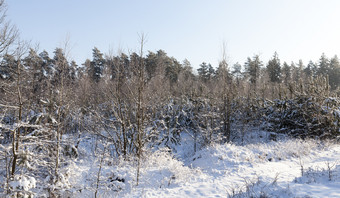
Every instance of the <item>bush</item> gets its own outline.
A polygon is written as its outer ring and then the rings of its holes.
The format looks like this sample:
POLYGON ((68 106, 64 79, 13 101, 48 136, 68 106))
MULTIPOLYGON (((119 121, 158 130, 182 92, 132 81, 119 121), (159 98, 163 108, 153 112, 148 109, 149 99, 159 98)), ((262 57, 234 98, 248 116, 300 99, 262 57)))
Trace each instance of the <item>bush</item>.
POLYGON ((266 109, 263 119, 267 122, 266 129, 277 132, 285 133, 294 137, 307 138, 305 137, 325 139, 334 138, 339 138, 340 130, 339 132, 340 116, 340 101, 335 98, 327 98, 320 102, 315 98, 311 96, 310 97, 304 96, 299 96, 295 98, 287 100, 276 100, 269 106, 265 107, 266 109))

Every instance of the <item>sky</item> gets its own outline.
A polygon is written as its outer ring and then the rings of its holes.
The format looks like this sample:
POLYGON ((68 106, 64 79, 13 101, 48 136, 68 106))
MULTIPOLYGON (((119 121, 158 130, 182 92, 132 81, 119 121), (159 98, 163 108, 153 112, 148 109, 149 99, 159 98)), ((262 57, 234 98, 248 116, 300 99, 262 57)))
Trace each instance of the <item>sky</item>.
POLYGON ((95 0, 60 0, 56 1, 48 0, 7 0, 8 7, 7 16, 11 23, 16 25, 20 32, 21 38, 30 41, 33 46, 39 45, 39 51, 46 50, 52 58, 55 47, 64 47, 65 40, 69 43, 67 48, 69 60, 75 60, 80 66, 87 58, 92 60, 92 50, 95 46, 104 54, 113 53, 117 55, 119 51, 126 53, 139 51, 139 34, 146 34, 145 53, 162 49, 169 55, 180 61, 188 59, 196 70, 202 62, 211 63, 215 68, 223 57, 222 48, 224 43, 228 63, 231 65, 237 62, 243 65, 247 58, 259 54, 261 60, 266 64, 276 50, 281 61, 296 62, 301 58, 306 66, 310 60, 317 62, 323 52, 328 58, 340 53, 340 1, 336 0, 198 0, 95 0))

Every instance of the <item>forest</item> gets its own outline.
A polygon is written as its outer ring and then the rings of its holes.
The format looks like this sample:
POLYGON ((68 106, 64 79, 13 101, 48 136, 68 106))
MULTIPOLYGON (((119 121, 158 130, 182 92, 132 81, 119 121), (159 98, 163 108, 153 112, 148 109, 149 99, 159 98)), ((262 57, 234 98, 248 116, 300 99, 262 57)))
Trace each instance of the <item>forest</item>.
MULTIPOLYGON (((300 60, 295 60, 290 63, 280 61, 279 55, 276 51, 268 62, 263 62, 259 55, 249 56, 244 63, 229 63, 224 52, 219 65, 213 66, 209 63, 203 62, 196 71, 187 59, 180 61, 169 55, 163 50, 145 52, 145 35, 139 35, 139 51, 125 53, 120 50, 116 53, 104 53, 94 46, 91 57, 80 64, 68 58, 68 48, 55 48, 53 54, 36 49, 26 42, 21 40, 17 29, 6 20, 3 0, 0 5, 2 12, 0 29, 0 195, 11 197, 77 197, 81 196, 108 197, 134 189, 141 185, 145 185, 145 164, 150 155, 160 159, 166 154, 175 158, 179 156, 187 158, 213 145, 246 145, 251 131, 263 131, 270 141, 276 142, 283 136, 293 140, 329 142, 339 143, 340 134, 340 63, 336 54, 330 58, 322 54, 317 62, 304 63, 300 60), (70 171, 77 172, 74 166, 86 165, 85 161, 93 162, 90 176, 77 186, 73 185, 70 171), (131 168, 129 174, 116 167, 131 168)), ((164 184, 168 186, 179 177, 171 173, 164 184)), ((148 182, 153 183, 151 176, 148 182)))

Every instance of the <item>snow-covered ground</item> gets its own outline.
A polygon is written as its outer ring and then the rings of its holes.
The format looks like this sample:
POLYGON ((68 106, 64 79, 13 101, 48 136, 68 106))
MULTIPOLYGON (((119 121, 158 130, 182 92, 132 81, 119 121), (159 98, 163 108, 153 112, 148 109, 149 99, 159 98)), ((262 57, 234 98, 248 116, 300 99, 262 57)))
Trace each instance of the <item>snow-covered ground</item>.
MULTIPOLYGON (((65 165, 61 171, 62 175, 55 187, 63 197, 94 197, 97 190, 97 197, 227 197, 340 197, 340 145, 331 143, 312 140, 301 140, 277 137, 278 141, 269 141, 269 133, 261 132, 247 133, 243 142, 228 144, 213 144, 194 153, 193 144, 189 137, 182 136, 182 144, 176 146, 176 153, 171 153, 169 149, 162 149, 155 151, 145 151, 141 166, 141 172, 138 187, 136 183, 136 160, 126 160, 111 158, 106 154, 101 162, 100 146, 95 148, 93 139, 84 139, 81 143, 79 149, 79 157, 65 165), (90 154, 96 149, 97 155, 90 154), (98 181, 98 172, 100 176, 98 181)), ((41 184, 33 178, 18 178, 11 186, 20 186, 35 193, 36 197, 49 197, 42 188, 38 189, 41 184)))
MULTIPOLYGON (((228 197, 340 197, 340 145, 310 140, 283 139, 278 141, 259 141, 258 137, 248 137, 248 140, 258 139, 252 143, 234 144, 212 145, 194 153, 189 141, 178 146, 181 156, 171 153, 165 149, 145 154, 142 164, 139 186, 136 186, 136 165, 133 161, 113 160, 107 160, 102 167, 98 190, 98 197, 228 197)), ((65 193, 75 197, 94 197, 99 167, 99 160, 92 160, 84 158, 76 161, 68 166, 67 183, 65 193)))

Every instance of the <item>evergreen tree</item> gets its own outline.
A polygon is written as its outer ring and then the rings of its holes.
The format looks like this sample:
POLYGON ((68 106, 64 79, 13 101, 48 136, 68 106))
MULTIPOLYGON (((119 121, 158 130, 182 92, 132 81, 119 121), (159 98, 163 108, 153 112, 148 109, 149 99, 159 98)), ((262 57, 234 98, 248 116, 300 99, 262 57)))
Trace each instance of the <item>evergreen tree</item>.
POLYGON ((340 85, 340 65, 338 57, 336 55, 330 60, 329 75, 329 83, 332 89, 333 90, 337 89, 340 85))
POLYGON ((189 60, 185 59, 184 59, 182 63, 183 72, 184 71, 189 72, 191 75, 193 71, 193 68, 189 60))
POLYGON ((132 53, 130 56, 129 66, 132 71, 132 75, 137 76, 138 76, 137 72, 138 70, 139 64, 142 59, 140 57, 137 53, 132 53))
POLYGON ((247 59, 247 62, 245 64, 245 70, 249 76, 249 80, 256 90, 257 82, 259 77, 260 71, 261 66, 263 65, 262 61, 260 61, 259 55, 255 55, 252 60, 249 56, 247 59))
POLYGON ((54 66, 55 71, 53 79, 53 85, 58 86, 62 83, 65 83, 60 81, 62 80, 64 81, 68 78, 69 70, 69 65, 64 53, 62 49, 60 48, 56 48, 54 52, 54 56, 53 60, 54 66))
POLYGON ((222 60, 219 64, 219 65, 215 72, 215 77, 217 78, 221 78, 223 76, 226 78, 231 78, 231 74, 230 76, 228 65, 226 61, 224 60, 222 60))
POLYGON ((181 65, 176 59, 172 57, 169 61, 167 66, 165 70, 165 74, 169 79, 171 84, 176 83, 177 83, 178 77, 178 76, 181 71, 182 66, 181 65))
POLYGON ((234 77, 238 79, 242 78, 242 68, 241 64, 239 64, 238 62, 233 65, 233 69, 232 72, 231 72, 234 77))
POLYGON ((54 69, 53 61, 49 56, 48 52, 44 50, 44 51, 39 54, 40 59, 41 57, 42 63, 42 67, 41 65, 43 76, 44 74, 44 77, 51 79, 53 70, 54 70, 53 67, 54 69))
POLYGON ((215 76, 216 75, 216 71, 215 70, 209 62, 208 67, 208 78, 209 80, 215 76))
POLYGON ((299 82, 302 78, 303 80, 303 73, 304 65, 302 61, 303 60, 299 60, 298 64, 296 66, 293 61, 291 64, 292 75, 292 79, 296 82, 299 82))
POLYGON ((116 57, 117 61, 116 61, 120 66, 123 71, 121 72, 123 72, 123 76, 125 76, 129 78, 130 76, 131 78, 132 73, 130 65, 130 61, 129 58, 126 54, 122 53, 121 53, 119 57, 116 57))
POLYGON ((282 72, 284 85, 285 83, 287 86, 290 81, 291 79, 291 69, 289 65, 285 62, 284 62, 282 68, 282 72))
POLYGON ((212 64, 208 64, 204 62, 203 62, 197 70, 200 78, 205 82, 209 81, 215 74, 215 70, 214 69, 211 65, 212 64))
POLYGON ((281 81, 281 70, 280 61, 278 57, 278 55, 275 51, 273 58, 270 60, 269 61, 267 65, 267 71, 271 82, 278 83, 281 81))
POLYGON ((78 66, 74 60, 72 61, 71 61, 68 75, 68 79, 72 82, 70 83, 74 83, 75 79, 76 81, 77 75, 77 70, 78 66))
POLYGON ((86 59, 84 63, 82 64, 84 68, 84 71, 83 76, 87 76, 89 79, 93 80, 92 76, 93 72, 93 69, 91 67, 91 61, 90 59, 86 59))
POLYGON ((304 70, 304 73, 306 77, 315 77, 316 73, 316 65, 312 62, 314 61, 309 61, 308 65, 307 66, 304 70))
POLYGON ((15 72, 17 68, 16 65, 17 65, 16 62, 18 61, 16 61, 14 56, 7 54, 5 54, 2 59, 0 66, 0 79, 3 80, 8 80, 12 81, 13 80, 15 76, 15 72))
POLYGON ((155 75, 157 67, 157 61, 158 57, 157 54, 154 53, 150 51, 149 52, 146 58, 146 63, 145 68, 146 66, 147 79, 150 80, 155 75))
POLYGON ((237 85, 239 85, 244 74, 243 75, 242 69, 242 65, 237 62, 237 63, 233 65, 233 68, 231 73, 232 75, 236 80, 237 85))
POLYGON ((186 59, 184 59, 182 65, 182 69, 181 73, 184 75, 184 79, 193 79, 194 77, 193 71, 193 67, 192 67, 190 62, 186 59))
POLYGON ((42 65, 43 67, 43 62, 42 58, 38 55, 34 49, 30 49, 28 56, 24 58, 23 63, 23 64, 29 71, 31 79, 30 79, 32 95, 33 99, 39 101, 39 96, 40 98, 41 93, 44 93, 46 88, 46 78, 44 75, 42 65))
POLYGON ((103 74, 105 64, 105 60, 103 57, 103 55, 98 48, 94 47, 92 55, 93 55, 93 58, 89 66, 91 67, 88 69, 89 73, 90 74, 88 74, 93 81, 97 83, 99 82, 103 74))
POLYGON ((319 75, 325 76, 329 75, 330 64, 329 60, 325 55, 324 53, 323 53, 320 58, 319 61, 317 73, 319 75))

